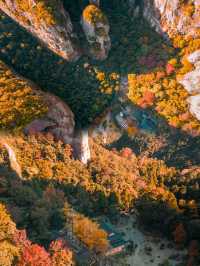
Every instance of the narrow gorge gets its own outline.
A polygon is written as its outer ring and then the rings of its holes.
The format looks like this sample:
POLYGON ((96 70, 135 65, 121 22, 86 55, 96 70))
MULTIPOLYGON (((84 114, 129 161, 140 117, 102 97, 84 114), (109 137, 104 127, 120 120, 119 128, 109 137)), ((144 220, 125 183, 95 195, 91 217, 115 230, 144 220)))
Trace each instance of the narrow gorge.
POLYGON ((200 260, 200 60, 200 0, 6 0, 0 0, 0 266, 87 266, 91 265, 138 266, 199 266, 200 260))

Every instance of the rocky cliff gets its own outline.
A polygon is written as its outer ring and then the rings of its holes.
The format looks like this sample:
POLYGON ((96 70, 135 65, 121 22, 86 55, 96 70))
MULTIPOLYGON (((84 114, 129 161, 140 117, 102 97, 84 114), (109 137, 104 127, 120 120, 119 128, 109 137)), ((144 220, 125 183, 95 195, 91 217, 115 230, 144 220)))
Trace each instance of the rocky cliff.
POLYGON ((41 1, 33 0, 0 0, 0 9, 26 29, 41 40, 47 46, 54 52, 69 61, 73 61, 79 58, 80 54, 77 44, 77 37, 73 30, 72 22, 68 14, 64 9, 61 1, 50 0, 52 1, 45 0, 41 1))
POLYGON ((40 132, 48 132, 52 134, 57 140, 61 140, 66 144, 72 144, 75 123, 74 120, 74 116, 72 112, 66 103, 65 103, 57 97, 51 94, 42 92, 38 90, 37 93, 42 96, 42 97, 44 101, 48 107, 48 111, 45 116, 41 118, 33 120, 31 123, 27 125, 24 129, 25 133, 34 134, 40 132))
POLYGON ((95 59, 99 60, 103 60, 107 58, 109 51, 111 47, 111 42, 109 34, 110 29, 108 20, 104 13, 95 5, 89 5, 84 9, 81 20, 81 23, 88 42, 89 50, 90 55, 95 59))
POLYGON ((143 3, 143 10, 144 18, 146 18, 152 26, 156 28, 158 32, 162 33, 166 33, 167 35, 171 37, 179 33, 179 34, 186 35, 199 36, 200 32, 199 33, 200 21, 200 1, 198 0, 189 1, 171 0, 144 0, 143 3))
POLYGON ((188 102, 190 106, 190 112, 200 121, 200 55, 200 1, 198 0, 189 1, 171 0, 148 0, 143 2, 143 13, 144 17, 150 24, 153 27, 161 34, 165 36, 166 38, 171 40, 175 47, 181 49, 181 54, 184 60, 188 62, 193 65, 193 69, 188 69, 183 77, 178 80, 182 84, 189 94, 193 94, 188 98, 188 102))
POLYGON ((0 130, 7 130, 18 129, 23 130, 27 133, 33 134, 41 132, 50 133, 58 140, 61 140, 65 143, 71 143, 72 141, 74 129, 74 116, 69 107, 64 102, 54 95, 41 91, 35 84, 16 74, 8 67, 4 63, 0 62, 0 85, 2 88, 0 95, 0 107, 1 111, 0 116, 0 130))

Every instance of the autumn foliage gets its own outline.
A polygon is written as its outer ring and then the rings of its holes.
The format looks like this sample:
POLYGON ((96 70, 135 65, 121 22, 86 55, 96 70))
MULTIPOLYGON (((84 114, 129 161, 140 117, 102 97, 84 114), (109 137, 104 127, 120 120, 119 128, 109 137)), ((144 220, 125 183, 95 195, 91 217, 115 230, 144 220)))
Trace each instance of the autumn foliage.
POLYGON ((51 264, 51 260, 49 255, 46 250, 42 247, 36 244, 30 244, 32 245, 24 246, 24 248, 22 250, 22 254, 18 263, 18 266, 39 266, 37 265, 44 266, 50 266, 51 264))
POLYGON ((70 266, 74 265, 73 260, 73 255, 72 251, 68 248, 67 244, 64 240, 60 239, 59 239, 55 241, 52 241, 49 248, 52 259, 52 266, 70 266))
POLYGON ((44 102, 41 96, 38 95, 35 90, 36 88, 26 80, 18 76, 9 68, 0 60, 0 84, 1 88, 0 97, 0 110, 1 108, 0 117, 0 130, 22 129, 23 127, 34 119, 39 117, 43 115, 47 112, 47 107, 44 102))
POLYGON ((95 251, 97 253, 105 253, 109 247, 109 243, 107 239, 107 234, 104 230, 100 229, 99 225, 97 223, 93 222, 87 218, 80 215, 75 215, 73 218, 73 228, 74 232, 79 239, 91 250, 95 251))

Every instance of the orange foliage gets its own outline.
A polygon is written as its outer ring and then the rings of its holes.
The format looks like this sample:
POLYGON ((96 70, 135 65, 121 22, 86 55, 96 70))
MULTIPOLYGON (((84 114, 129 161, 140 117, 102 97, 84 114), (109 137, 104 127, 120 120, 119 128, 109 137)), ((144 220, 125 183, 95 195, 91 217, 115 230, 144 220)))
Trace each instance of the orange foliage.
POLYGON ((83 16, 84 20, 90 23, 94 23, 93 24, 100 22, 103 23, 107 23, 107 20, 104 14, 103 13, 97 6, 93 5, 89 5, 84 9, 83 14, 83 16))
POLYGON ((105 253, 109 246, 109 243, 107 239, 107 234, 104 230, 100 229, 98 224, 85 217, 81 215, 76 215, 74 216, 73 217, 73 228, 74 232, 79 239, 90 249, 94 250, 98 253, 105 253))
POLYGON ((35 4, 33 8, 33 3, 29 2, 31 1, 23 0, 15 0, 17 6, 18 4, 18 10, 20 11, 15 11, 16 14, 14 15, 19 16, 20 21, 21 20, 24 19, 24 22, 28 23, 28 19, 26 20, 21 14, 21 12, 24 12, 31 13, 32 17, 32 19, 39 23, 42 21, 44 21, 48 24, 50 25, 54 25, 59 19, 59 14, 56 10, 57 5, 58 7, 59 1, 51 0, 46 0, 34 1, 35 4))

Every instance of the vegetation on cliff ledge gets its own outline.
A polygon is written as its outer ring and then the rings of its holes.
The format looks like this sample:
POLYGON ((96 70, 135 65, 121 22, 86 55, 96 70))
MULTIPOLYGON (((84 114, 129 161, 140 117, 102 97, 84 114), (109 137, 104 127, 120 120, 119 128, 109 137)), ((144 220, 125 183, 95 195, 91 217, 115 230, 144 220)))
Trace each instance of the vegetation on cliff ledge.
MULTIPOLYGON (((69 104, 75 114, 77 126, 86 126, 96 118, 117 98, 120 87, 120 78, 128 77, 128 100, 124 105, 128 104, 148 113, 162 129, 159 136, 137 130, 109 146, 104 146, 90 139, 91 159, 86 166, 74 158, 72 147, 54 139, 51 134, 24 135, 20 134, 1 136, 0 155, 0 266, 21 265, 37 265, 38 261, 45 266, 75 265, 72 252, 65 241, 65 237, 74 223, 73 236, 96 254, 105 252, 109 245, 107 235, 93 219, 99 215, 106 215, 115 223, 122 212, 130 213, 131 210, 136 210, 143 225, 149 230, 159 231, 175 243, 178 249, 189 245, 188 259, 193 262, 187 265, 199 265, 200 217, 200 170, 199 163, 200 123, 189 113, 187 101, 188 94, 178 82, 181 77, 194 68, 186 59, 188 54, 200 48, 200 40, 176 35, 169 43, 165 41, 149 27, 143 19, 138 18, 132 21, 125 11, 120 8, 110 11, 109 6, 106 10, 111 26, 112 49, 107 60, 99 63, 85 56, 76 63, 68 63, 40 45, 35 39, 5 15, 1 13, 0 22, 0 66, 0 129, 20 129, 35 118, 43 115, 47 110, 43 101, 30 83, 16 75, 3 61, 12 66, 21 74, 37 83, 45 91, 49 91, 57 95, 69 104), (20 178, 10 167, 11 163, 5 144, 9 145, 15 155, 22 174, 20 178)), ((34 11, 38 21, 45 19, 49 25, 55 24, 54 1, 37 1, 34 11)), ((91 5, 83 16, 93 23, 104 19, 95 6, 91 5)), ((30 2, 16 0, 21 10, 33 12, 30 2)), ((193 12, 189 2, 184 1, 185 12, 190 16, 193 12)), ((105 6, 111 3, 106 2, 105 6)))
POLYGON ((31 83, 24 79, 18 76, 0 60, 0 85, 1 89, 0 94, 0 129, 7 130, 15 129, 16 130, 22 128, 34 119, 43 116, 47 111, 47 107, 42 97, 37 93, 37 89, 31 83))
MULTIPOLYGON (((10 10, 15 13, 16 17, 20 20, 18 21, 23 20, 24 23, 29 24, 30 22, 28 16, 31 16, 31 20, 32 20, 38 24, 46 21, 47 25, 54 25, 58 22, 62 22, 61 17, 59 12, 59 8, 61 4, 60 0, 36 0, 31 1, 21 0, 15 0, 14 3, 16 6, 15 10, 10 10), (26 13, 29 15, 26 17, 21 15, 22 12, 26 13)), ((0 0, 6 5, 7 5, 5 0, 0 0)))

